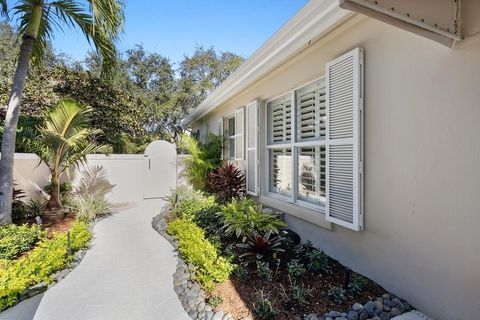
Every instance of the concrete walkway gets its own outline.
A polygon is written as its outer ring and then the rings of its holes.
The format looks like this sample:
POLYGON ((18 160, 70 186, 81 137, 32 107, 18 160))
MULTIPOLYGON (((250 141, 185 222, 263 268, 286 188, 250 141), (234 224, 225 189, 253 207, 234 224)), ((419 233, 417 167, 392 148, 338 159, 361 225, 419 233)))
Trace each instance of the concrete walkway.
POLYGON ((0 320, 124 320, 138 319, 147 320, 154 319, 189 320, 173 289, 172 276, 177 265, 172 246, 151 227, 152 217, 159 213, 164 202, 160 200, 147 200, 132 208, 116 214, 101 221, 95 227, 95 233, 92 247, 87 253, 82 263, 64 279, 44 294, 26 301, 0 314, 0 320))

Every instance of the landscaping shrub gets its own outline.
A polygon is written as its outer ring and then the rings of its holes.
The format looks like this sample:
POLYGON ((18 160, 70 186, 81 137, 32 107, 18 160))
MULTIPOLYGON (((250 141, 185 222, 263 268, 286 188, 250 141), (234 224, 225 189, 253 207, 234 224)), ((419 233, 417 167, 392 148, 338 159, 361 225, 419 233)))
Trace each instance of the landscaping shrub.
POLYGON ((274 303, 270 300, 269 296, 264 294, 263 290, 260 290, 259 296, 258 300, 254 303, 254 307, 253 312, 255 316, 259 319, 263 320, 267 320, 274 319, 278 311, 274 306, 274 303))
POLYGON ((12 204, 12 220, 14 221, 18 221, 22 219, 23 218, 23 214, 25 210, 25 205, 21 199, 25 198, 25 194, 23 190, 19 188, 17 188, 17 184, 13 183, 12 204))
POLYGON ((313 249, 308 251, 307 250, 306 254, 308 261, 307 265, 307 269, 313 272, 316 272, 331 273, 331 268, 329 258, 323 251, 317 249, 313 249))
POLYGON ((108 214, 112 211, 112 207, 110 203, 104 198, 91 195, 84 196, 80 196, 74 199, 73 206, 75 209, 77 219, 81 221, 87 222, 108 214))
POLYGON ((204 231, 193 222, 187 219, 179 219, 171 222, 168 226, 167 232, 178 240, 179 245, 178 250, 187 262, 195 266, 194 277, 199 282, 208 290, 212 290, 215 282, 220 283, 226 281, 233 270, 234 266, 224 258, 219 256, 216 249, 205 237, 204 231))
POLYGON ((307 287, 305 287, 302 283, 301 287, 300 285, 292 285, 292 299, 301 306, 308 305, 312 296, 312 292, 311 288, 307 287))
POLYGON ((347 301, 346 292, 342 287, 338 286, 333 286, 335 287, 331 287, 328 293, 329 299, 338 304, 342 304, 346 302, 347 301))
POLYGON ((11 260, 17 257, 21 254, 29 250, 40 240, 46 236, 46 233, 38 225, 29 226, 25 225, 19 226, 11 224, 11 225, 0 226, 0 260, 11 260))
POLYGON ((287 224, 276 215, 263 212, 261 205, 256 204, 255 199, 245 199, 241 200, 233 199, 231 202, 221 206, 219 214, 226 234, 229 235, 233 234, 238 238, 243 238, 242 242, 255 231, 278 233, 280 228, 285 227, 287 224))
MULTIPOLYGON (((0 311, 12 305, 17 301, 19 294, 23 293, 27 288, 41 282, 52 282, 52 274, 66 267, 74 256, 67 256, 67 238, 66 233, 60 233, 55 235, 52 239, 44 239, 30 252, 26 255, 16 260, 11 261, 5 264, 4 268, 0 270, 0 311)), ((72 253, 86 247, 91 237, 91 233, 88 229, 88 225, 82 222, 75 222, 70 229, 71 250, 72 253)))
POLYGON ((223 139, 209 132, 207 134, 206 141, 203 143, 192 137, 185 134, 181 136, 179 143, 179 147, 186 150, 191 156, 191 157, 185 159, 186 173, 188 180, 195 189, 203 191, 207 191, 207 177, 210 172, 221 165, 221 154, 223 146, 223 139))
POLYGON ((283 252, 282 244, 283 238, 280 236, 271 237, 272 234, 270 230, 266 232, 262 235, 256 231, 253 231, 252 235, 248 237, 246 242, 237 244, 237 246, 245 251, 244 253, 240 255, 240 258, 254 258, 258 260, 269 260, 273 258, 276 258, 277 254, 283 252))
POLYGON ((200 215, 204 212, 211 210, 212 212, 217 211, 212 209, 216 208, 217 205, 214 196, 208 196, 199 190, 195 191, 188 188, 188 187, 183 186, 175 189, 170 195, 169 200, 172 204, 174 208, 174 212, 179 218, 193 220, 196 216, 200 215))
POLYGON ((287 263, 287 272, 289 276, 293 279, 294 279, 303 275, 306 271, 304 265, 297 260, 294 259, 287 263))
POLYGON ((219 201, 223 203, 230 202, 234 198, 239 199, 245 197, 246 193, 246 182, 245 173, 241 170, 231 163, 225 163, 224 165, 214 170, 208 174, 208 180, 209 190, 214 193, 219 201))

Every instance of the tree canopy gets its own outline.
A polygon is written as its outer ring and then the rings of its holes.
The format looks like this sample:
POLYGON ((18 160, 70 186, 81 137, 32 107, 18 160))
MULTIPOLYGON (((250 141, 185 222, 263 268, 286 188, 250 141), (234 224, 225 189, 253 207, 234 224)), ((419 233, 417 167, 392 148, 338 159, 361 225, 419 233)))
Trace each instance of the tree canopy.
MULTIPOLYGON (((84 61, 75 61, 64 55, 55 52, 47 42, 43 63, 30 71, 26 84, 19 129, 21 132, 23 126, 30 126, 38 124, 44 114, 53 106, 63 99, 72 99, 93 108, 92 125, 102 131, 99 142, 114 145, 114 152, 130 153, 143 152, 141 147, 154 139, 176 140, 182 131, 180 121, 218 86, 243 62, 243 58, 231 52, 218 52, 213 48, 198 47, 190 57, 186 55, 177 65, 161 54, 147 51, 140 43, 120 54, 116 68, 108 79, 101 78, 102 60, 97 53, 91 52, 84 61)), ((17 31, 7 23, 0 23, 0 105, 6 105, 16 58, 19 48, 17 31)), ((16 151, 23 152, 23 147, 19 144, 16 151)))

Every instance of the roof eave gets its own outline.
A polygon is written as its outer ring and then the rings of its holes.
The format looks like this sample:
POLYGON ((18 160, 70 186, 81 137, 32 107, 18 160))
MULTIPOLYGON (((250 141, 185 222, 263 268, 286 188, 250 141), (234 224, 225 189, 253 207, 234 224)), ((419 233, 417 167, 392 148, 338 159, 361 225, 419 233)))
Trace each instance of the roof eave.
POLYGON ((311 1, 305 6, 277 32, 270 38, 258 49, 231 75, 182 121, 182 127, 188 127, 199 119, 219 106, 223 103, 266 75, 277 67, 303 50, 311 44, 324 36, 337 26, 356 14, 340 8, 337 1, 327 0, 311 1))

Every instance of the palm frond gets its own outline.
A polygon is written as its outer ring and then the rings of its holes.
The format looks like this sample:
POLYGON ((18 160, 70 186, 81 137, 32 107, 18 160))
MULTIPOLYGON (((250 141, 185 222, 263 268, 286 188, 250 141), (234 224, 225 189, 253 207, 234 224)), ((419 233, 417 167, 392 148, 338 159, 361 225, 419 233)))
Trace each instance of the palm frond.
POLYGON ((0 0, 0 16, 7 17, 8 19, 8 10, 7 1, 5 0, 0 0))

